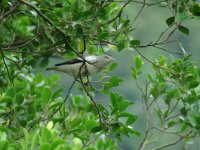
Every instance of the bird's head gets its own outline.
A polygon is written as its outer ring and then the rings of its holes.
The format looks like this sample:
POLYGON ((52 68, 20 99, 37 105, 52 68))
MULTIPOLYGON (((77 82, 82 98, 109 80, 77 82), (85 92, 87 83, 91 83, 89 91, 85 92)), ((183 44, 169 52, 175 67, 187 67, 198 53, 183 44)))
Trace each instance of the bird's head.
POLYGON ((107 55, 102 55, 104 56, 100 56, 98 59, 98 64, 100 64, 100 66, 104 67, 111 62, 115 60, 115 58, 114 60, 111 56, 107 55))
POLYGON ((104 57, 105 61, 110 62, 116 60, 111 57, 112 56, 107 55, 102 56, 104 57))

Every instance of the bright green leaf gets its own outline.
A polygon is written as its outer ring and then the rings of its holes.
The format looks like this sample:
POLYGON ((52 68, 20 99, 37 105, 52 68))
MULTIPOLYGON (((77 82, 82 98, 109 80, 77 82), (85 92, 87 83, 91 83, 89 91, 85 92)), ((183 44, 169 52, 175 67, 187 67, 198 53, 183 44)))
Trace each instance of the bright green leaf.
POLYGON ((91 129, 91 131, 92 133, 99 132, 103 129, 102 128, 101 126, 98 126, 91 129))
POLYGON ((40 150, 51 150, 51 145, 48 143, 45 143, 41 144, 40 150))
POLYGON ((43 89, 42 92, 42 102, 43 106, 47 106, 45 105, 50 101, 52 93, 50 88, 47 87, 43 89))
POLYGON ((137 116, 134 115, 129 117, 128 118, 126 122, 126 125, 130 125, 134 123, 136 121, 137 117, 137 116))
POLYGON ((41 133, 42 140, 45 144, 46 141, 48 143, 50 140, 52 135, 50 131, 45 127, 43 127, 41 133))
POLYGON ((97 126, 98 126, 98 122, 94 120, 87 120, 85 123, 85 128, 88 132, 89 131, 93 128, 97 126))
POLYGON ((136 58, 135 56, 135 63, 136 69, 140 70, 142 66, 143 62, 140 57, 141 56, 137 56, 136 58))
POLYGON ((189 88, 194 88, 198 86, 199 86, 200 82, 196 80, 194 80, 189 83, 189 88))
POLYGON ((15 96, 15 100, 18 105, 21 105, 22 104, 24 100, 24 96, 22 94, 18 94, 16 95, 15 96))
POLYGON ((185 13, 178 13, 176 16, 176 21, 181 22, 182 22, 188 18, 188 15, 185 13))
POLYGON ((141 41, 140 43, 140 40, 131 40, 130 43, 132 46, 136 46, 140 45, 141 41))

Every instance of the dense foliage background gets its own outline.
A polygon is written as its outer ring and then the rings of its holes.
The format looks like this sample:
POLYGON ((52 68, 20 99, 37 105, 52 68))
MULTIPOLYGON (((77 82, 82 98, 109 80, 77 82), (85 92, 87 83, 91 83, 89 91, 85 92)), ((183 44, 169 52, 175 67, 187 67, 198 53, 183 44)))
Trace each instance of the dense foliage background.
POLYGON ((111 0, 62 0, 58 1, 38 0, 0 0, 0 7, 0 125, 0 149, 6 150, 25 149, 57 150, 72 149, 76 150, 83 149, 89 150, 98 149, 166 149, 172 145, 177 149, 199 149, 198 141, 200 126, 200 95, 199 91, 200 75, 198 54, 193 45, 198 44, 198 37, 185 39, 191 32, 197 32, 194 27, 199 25, 200 7, 199 2, 187 0, 136 1, 132 0, 117 1, 111 0), (60 75, 56 72, 46 73, 45 68, 60 61, 77 57, 81 57, 85 54, 101 55, 110 53, 116 60, 102 72, 91 79, 90 84, 86 86, 82 80, 80 82, 64 74, 60 75), (189 40, 191 45, 186 45, 189 40), (192 52, 195 56, 189 56, 192 52))

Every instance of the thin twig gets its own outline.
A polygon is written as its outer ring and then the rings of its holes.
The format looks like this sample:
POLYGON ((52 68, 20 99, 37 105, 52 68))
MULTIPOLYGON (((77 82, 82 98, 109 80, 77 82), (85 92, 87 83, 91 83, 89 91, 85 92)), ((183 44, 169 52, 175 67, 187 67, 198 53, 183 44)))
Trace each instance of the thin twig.
POLYGON ((66 35, 64 31, 59 28, 55 26, 54 25, 53 21, 52 21, 45 15, 41 12, 39 8, 38 9, 35 5, 31 5, 33 4, 27 2, 23 0, 16 0, 23 4, 28 5, 26 6, 30 7, 36 11, 39 16, 40 16, 50 25, 63 36, 64 40, 65 42, 66 40, 66 45, 70 47, 70 48, 77 56, 81 57, 79 53, 73 48, 69 41, 69 39, 70 39, 68 35, 66 35))
POLYGON ((94 106, 96 109, 99 116, 99 123, 101 124, 102 121, 101 116, 100 110, 97 105, 95 101, 91 95, 88 91, 84 84, 84 83, 81 76, 80 75, 80 80, 85 92, 86 92, 86 93, 90 98, 90 99, 94 105, 94 106))
POLYGON ((0 16, 0 22, 4 19, 10 15, 11 15, 16 12, 16 11, 18 7, 18 3, 14 4, 13 7, 12 5, 8 11, 0 16))
POLYGON ((132 1, 130 0, 126 2, 122 7, 116 16, 107 22, 106 24, 109 24, 113 22, 118 18, 120 18, 124 8, 132 1))
POLYGON ((78 77, 77 75, 77 78, 75 78, 70 87, 69 88, 69 89, 63 103, 48 117, 43 119, 43 121, 47 120, 53 117, 61 108, 66 102, 72 90, 72 89, 76 82, 78 77))
POLYGON ((161 129, 155 126, 151 128, 154 129, 155 129, 164 133, 171 134, 173 134, 177 136, 182 137, 182 134, 181 136, 180 132, 167 131, 166 129, 161 129))
POLYGON ((6 63, 4 54, 0 46, 0 52, 2 56, 2 58, 5 68, 6 68, 9 79, 13 86, 14 86, 14 83, 12 79, 11 78, 8 67, 6 63))
POLYGON ((15 61, 12 59, 4 55, 4 59, 5 57, 8 61, 9 60, 15 64, 19 71, 20 70, 22 69, 20 67, 19 64, 18 62, 20 61, 16 62, 18 61, 15 61))
POLYGON ((172 73, 171 70, 168 69, 164 67, 158 65, 144 56, 136 47, 132 47, 135 48, 136 51, 138 52, 140 56, 149 62, 157 67, 167 71, 174 75, 173 71, 172 73))
POLYGON ((143 3, 142 7, 141 7, 133 21, 133 24, 135 24, 135 23, 141 14, 145 6, 145 0, 143 0, 143 3))
POLYGON ((146 86, 144 92, 143 90, 137 83, 136 81, 137 88, 138 87, 139 87, 142 93, 142 101, 143 111, 146 118, 147 123, 146 124, 146 131, 144 137, 137 150, 143 150, 145 146, 148 142, 149 140, 152 135, 149 135, 151 130, 150 131, 152 124, 152 122, 150 117, 150 113, 148 112, 147 101, 148 90, 149 82, 146 82, 146 86))
POLYGON ((174 54, 179 55, 185 55, 183 53, 179 53, 171 51, 169 51, 166 49, 155 45, 152 47, 154 47, 163 51, 174 54))
POLYGON ((12 44, 11 44, 7 46, 2 47, 5 49, 3 50, 11 50, 21 48, 25 46, 35 40, 35 38, 40 34, 37 34, 35 35, 29 39, 26 40, 19 43, 19 45, 13 47, 10 45, 13 45, 16 43, 12 44))
POLYGON ((175 145, 180 142, 184 139, 188 137, 193 131, 192 130, 190 131, 184 136, 182 136, 175 141, 161 146, 154 149, 152 150, 158 150, 163 149, 167 147, 169 147, 175 145))

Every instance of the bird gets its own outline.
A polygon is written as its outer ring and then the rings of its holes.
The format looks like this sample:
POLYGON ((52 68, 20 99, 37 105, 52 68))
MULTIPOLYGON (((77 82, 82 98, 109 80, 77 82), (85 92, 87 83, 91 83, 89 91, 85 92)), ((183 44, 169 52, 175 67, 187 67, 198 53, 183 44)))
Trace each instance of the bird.
POLYGON ((49 67, 45 69, 48 70, 53 70, 62 72, 66 73, 71 76, 75 78, 79 76, 84 77, 95 74, 99 72, 103 69, 111 62, 114 60, 111 56, 107 55, 95 56, 97 55, 90 55, 83 57, 84 58, 79 57, 66 61, 65 62, 56 64, 52 67, 49 67))

